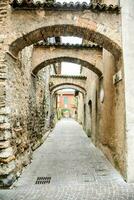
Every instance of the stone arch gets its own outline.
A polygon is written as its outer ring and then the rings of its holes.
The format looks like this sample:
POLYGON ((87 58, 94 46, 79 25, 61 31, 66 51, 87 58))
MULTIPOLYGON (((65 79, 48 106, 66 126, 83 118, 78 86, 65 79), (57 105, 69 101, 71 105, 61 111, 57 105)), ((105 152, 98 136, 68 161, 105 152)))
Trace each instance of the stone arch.
POLYGON ((86 89, 80 86, 80 85, 68 83, 62 83, 64 84, 59 84, 54 86, 54 87, 51 88, 51 93, 52 95, 58 91, 64 89, 72 89, 77 90, 83 94, 84 96, 86 93, 86 89))
MULTIPOLYGON (((86 40, 89 40, 101 46, 110 52, 116 57, 119 57, 121 53, 121 39, 119 27, 119 23, 112 23, 115 19, 115 15, 111 15, 111 22, 109 23, 108 19, 104 18, 103 14, 99 13, 93 13, 92 11, 88 11, 85 15, 83 12, 74 12, 64 11, 60 12, 56 11, 48 12, 40 11, 38 12, 35 10, 32 11, 32 18, 29 11, 23 10, 18 11, 11 11, 11 20, 12 27, 10 27, 11 31, 9 31, 10 43, 11 44, 9 49, 15 56, 21 50, 25 47, 31 45, 49 37, 64 36, 76 36, 81 37, 86 40), (25 19, 27 23, 24 23, 25 19), (23 19, 21 18, 23 14, 23 19), (12 37, 12 32, 14 36, 12 37), (22 31, 25 30, 25 32, 22 31)), ((117 17, 118 19, 118 14, 117 17)))
POLYGON ((56 88, 58 87, 56 86, 69 85, 73 85, 82 89, 85 91, 86 91, 85 86, 87 77, 83 76, 76 76, 60 75, 52 75, 50 78, 50 84, 51 82, 50 87, 50 91, 51 91, 56 88))
POLYGON ((51 59, 49 59, 41 63, 39 64, 41 65, 35 66, 37 67, 33 70, 33 74, 37 74, 39 70, 40 70, 45 67, 52 64, 62 62, 69 62, 79 64, 82 66, 87 68, 95 73, 100 77, 102 76, 102 72, 97 68, 93 65, 84 60, 76 58, 74 58, 71 56, 69 57, 58 57, 51 59))
POLYGON ((102 69, 96 67, 96 61, 97 63, 98 59, 102 59, 102 49, 98 47, 92 47, 80 49, 79 47, 63 45, 59 46, 55 46, 54 45, 50 46, 35 46, 33 53, 32 59, 33 71, 34 74, 37 74, 39 70, 48 65, 51 64, 60 62, 65 61, 79 64, 86 67, 95 73, 99 76, 103 75, 102 74, 102 69))

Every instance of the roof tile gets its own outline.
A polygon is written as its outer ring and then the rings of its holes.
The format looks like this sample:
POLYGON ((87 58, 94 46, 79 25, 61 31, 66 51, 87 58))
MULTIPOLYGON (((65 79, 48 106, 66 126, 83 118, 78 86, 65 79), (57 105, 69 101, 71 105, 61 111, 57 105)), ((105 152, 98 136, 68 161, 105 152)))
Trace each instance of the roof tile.
POLYGON ((117 5, 114 6, 112 5, 107 6, 106 4, 92 3, 89 4, 85 2, 81 3, 80 2, 72 3, 74 2, 67 3, 65 2, 61 3, 59 2, 55 3, 51 2, 47 3, 48 2, 42 2, 44 3, 37 1, 38 2, 34 2, 34 0, 11 0, 10 3, 11 7, 15 9, 37 9, 52 10, 60 11, 77 10, 83 11, 84 10, 89 10, 101 12, 114 12, 119 13, 120 11, 120 7, 117 5))

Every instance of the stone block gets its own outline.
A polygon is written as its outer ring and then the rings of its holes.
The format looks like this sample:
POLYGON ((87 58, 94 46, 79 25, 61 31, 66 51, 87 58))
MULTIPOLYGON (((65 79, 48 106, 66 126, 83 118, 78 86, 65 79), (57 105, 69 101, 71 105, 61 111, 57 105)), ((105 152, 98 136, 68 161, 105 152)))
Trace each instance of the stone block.
POLYGON ((12 147, 8 147, 10 148, 7 148, 3 150, 1 150, 0 154, 0 158, 8 158, 8 157, 13 155, 13 151, 12 147))
POLYGON ((10 113, 11 109, 8 107, 4 107, 0 109, 0 115, 6 115, 10 113))
POLYGON ((12 172, 15 168, 15 162, 13 161, 9 162, 11 163, 5 164, 1 164, 0 167, 0 176, 3 175, 7 175, 12 172))
POLYGON ((0 124, 3 123, 8 123, 8 117, 4 115, 0 115, 0 124))
POLYGON ((0 124, 0 130, 6 130, 10 129, 10 123, 2 123, 4 124, 0 124))
POLYGON ((0 131, 0 141, 6 140, 11 138, 12 136, 11 137, 11 132, 7 130, 3 131, 0 131))
POLYGON ((5 34, 0 34, 0 43, 3 43, 5 38, 6 38, 5 34))
POLYGON ((8 141, 0 141, 0 149, 4 149, 9 147, 10 146, 10 142, 8 141))
POLYGON ((0 158, 0 162, 3 163, 7 164, 8 163, 12 161, 13 160, 15 160, 15 156, 14 155, 7 158, 0 158))
POLYGON ((15 175, 13 174, 9 174, 9 175, 5 177, 1 176, 0 177, 0 187, 10 187, 16 179, 15 175))

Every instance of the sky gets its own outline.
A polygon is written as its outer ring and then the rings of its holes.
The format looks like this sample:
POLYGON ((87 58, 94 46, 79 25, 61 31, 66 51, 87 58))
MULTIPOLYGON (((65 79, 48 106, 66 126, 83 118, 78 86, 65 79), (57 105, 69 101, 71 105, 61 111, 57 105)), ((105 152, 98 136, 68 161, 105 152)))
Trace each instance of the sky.
MULTIPOLYGON (((80 75, 80 65, 74 64, 75 63, 62 62, 62 69, 61 73, 65 75, 80 75)), ((76 44, 80 44, 82 43, 82 39, 77 37, 61 37, 61 42, 63 43, 76 44)))

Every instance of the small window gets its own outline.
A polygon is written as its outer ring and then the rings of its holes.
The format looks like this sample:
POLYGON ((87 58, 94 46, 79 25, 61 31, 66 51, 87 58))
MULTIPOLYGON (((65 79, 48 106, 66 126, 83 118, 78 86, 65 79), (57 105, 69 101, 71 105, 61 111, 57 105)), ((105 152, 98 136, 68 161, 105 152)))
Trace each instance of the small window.
POLYGON ((66 95, 64 98, 64 104, 66 104, 67 106, 68 102, 68 97, 66 95))

